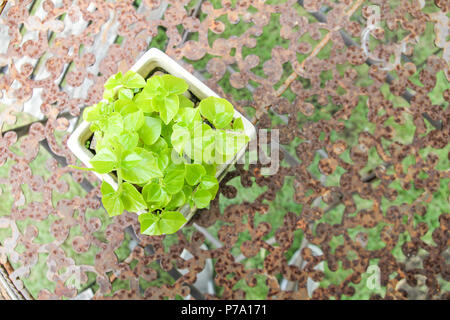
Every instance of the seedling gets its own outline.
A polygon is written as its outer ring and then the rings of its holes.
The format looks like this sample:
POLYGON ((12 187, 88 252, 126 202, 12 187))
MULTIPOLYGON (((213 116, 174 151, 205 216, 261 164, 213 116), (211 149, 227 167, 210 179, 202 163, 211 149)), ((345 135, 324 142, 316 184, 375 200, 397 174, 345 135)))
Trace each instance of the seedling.
MULTIPOLYGON (((238 118, 234 119, 234 108, 227 100, 210 96, 202 100, 197 105, 189 98, 188 85, 183 79, 168 74, 151 76, 147 81, 140 75, 130 70, 124 74, 118 73, 107 80, 102 101, 85 109, 83 119, 89 123, 95 142, 95 154, 90 161, 92 168, 73 167, 83 170, 91 170, 101 174, 111 173, 117 177, 117 189, 103 180, 101 188, 103 205, 110 216, 120 215, 125 210, 138 213, 142 233, 149 235, 171 234, 179 230, 187 221, 179 209, 188 203, 190 207, 206 208, 215 197, 220 186, 216 177, 217 166, 230 160, 248 143, 249 137, 245 134, 242 119, 238 118)), ((92 140, 88 146, 93 146, 92 140)))

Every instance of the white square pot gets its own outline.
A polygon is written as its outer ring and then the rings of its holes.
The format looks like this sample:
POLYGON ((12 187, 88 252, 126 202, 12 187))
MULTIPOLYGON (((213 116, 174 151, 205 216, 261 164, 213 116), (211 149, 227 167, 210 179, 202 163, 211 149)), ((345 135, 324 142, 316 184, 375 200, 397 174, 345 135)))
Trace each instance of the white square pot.
MULTIPOLYGON (((145 53, 135 64, 130 70, 134 71, 146 79, 154 69, 160 68, 170 74, 183 79, 188 83, 189 89, 197 98, 201 100, 210 96, 221 97, 210 89, 202 82, 167 55, 156 48, 152 48, 145 53)), ((67 144, 69 148, 80 161, 87 167, 91 168, 90 159, 94 156, 92 152, 85 147, 85 142, 91 137, 93 133, 90 129, 90 123, 83 121, 74 131, 69 138, 67 144)), ((216 178, 220 181, 223 177, 230 166, 237 162, 245 153, 247 143, 236 155, 232 160, 217 167, 216 178)), ((235 109, 234 112, 234 119, 241 118, 243 122, 245 134, 252 140, 256 138, 256 132, 255 128, 251 122, 235 109)), ((187 204, 178 210, 185 216, 187 222, 191 219, 197 209, 196 207, 190 208, 187 204)), ((117 189, 116 177, 110 174, 99 174, 94 172, 101 180, 105 180, 115 189, 117 189)))

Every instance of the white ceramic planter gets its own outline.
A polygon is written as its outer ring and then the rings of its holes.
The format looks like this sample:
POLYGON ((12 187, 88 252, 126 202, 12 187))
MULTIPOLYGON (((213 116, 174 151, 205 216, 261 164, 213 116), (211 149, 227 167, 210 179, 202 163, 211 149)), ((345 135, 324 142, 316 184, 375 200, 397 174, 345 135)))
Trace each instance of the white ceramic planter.
MULTIPOLYGON (((189 89, 197 98, 201 100, 210 96, 220 97, 216 93, 209 88, 202 82, 167 55, 156 48, 152 48, 145 53, 136 63, 131 69, 145 78, 149 76, 154 69, 160 68, 168 73, 185 80, 189 84, 189 89)), ((85 147, 85 142, 92 136, 93 132, 89 129, 90 124, 84 120, 74 131, 67 142, 68 147, 81 162, 87 167, 91 168, 90 160, 93 156, 93 153, 85 147)), ((240 150, 232 160, 225 164, 218 166, 216 176, 219 181, 221 180, 230 166, 237 162, 245 153, 246 145, 240 150)), ((254 126, 241 114, 236 110, 234 110, 234 118, 241 118, 243 122, 246 135, 252 140, 256 138, 256 131, 254 126)), ((197 208, 190 208, 187 204, 179 209, 188 222, 192 218, 197 208)), ((102 180, 104 180, 116 189, 117 185, 116 178, 110 174, 100 174, 93 172, 102 180)))

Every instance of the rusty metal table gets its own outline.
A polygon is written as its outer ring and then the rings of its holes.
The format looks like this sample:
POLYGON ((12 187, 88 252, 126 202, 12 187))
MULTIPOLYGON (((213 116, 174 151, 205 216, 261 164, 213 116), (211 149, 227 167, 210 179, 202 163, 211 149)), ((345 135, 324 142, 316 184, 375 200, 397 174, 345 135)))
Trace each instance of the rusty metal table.
POLYGON ((1 293, 8 299, 73 298, 90 288, 93 298, 172 299, 188 296, 195 299, 251 299, 247 289, 261 285, 266 299, 303 299, 356 298, 370 275, 378 276, 379 291, 369 292, 367 299, 449 299, 449 150, 449 86, 448 1, 322 0, 293 1, 231 0, 214 1, 162 0, 123 1, 69 0, 2 0, 0 20, 0 128, 0 193, 1 199, 0 230, 1 293), (281 165, 275 175, 262 175, 263 164, 238 165, 221 181, 220 195, 208 209, 198 213, 190 226, 171 237, 141 235, 135 213, 128 213, 109 219, 101 208, 99 185, 94 175, 69 168, 76 160, 65 144, 83 109, 101 99, 103 84, 110 75, 127 69, 150 47, 160 48, 230 101, 260 129, 278 130, 281 165), (213 264, 215 294, 200 292, 193 284, 209 260, 213 264), (278 195, 287 187, 283 200, 293 207, 273 207, 278 195), (308 295, 307 278, 321 285, 308 295), (39 277, 43 287, 31 289, 26 284, 37 283, 39 277), (360 127, 348 126, 357 114, 360 127), (241 193, 245 190, 259 190, 256 196, 241 193), (46 272, 38 277, 33 273, 38 267, 46 272), (179 257, 184 249, 192 255, 188 258, 179 257), (311 245, 320 249, 321 254, 312 254, 311 245), (276 211, 276 223, 266 217, 276 211), (435 50, 423 57, 425 47, 435 50), (408 193, 413 200, 400 202, 408 193))

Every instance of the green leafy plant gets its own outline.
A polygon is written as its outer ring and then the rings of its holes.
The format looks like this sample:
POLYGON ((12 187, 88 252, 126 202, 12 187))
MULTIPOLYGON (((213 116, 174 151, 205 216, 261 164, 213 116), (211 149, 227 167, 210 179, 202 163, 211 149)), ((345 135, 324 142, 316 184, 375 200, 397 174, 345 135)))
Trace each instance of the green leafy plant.
MULTIPOLYGON (((189 99, 188 85, 184 80, 168 74, 151 76, 147 81, 137 73, 129 71, 124 74, 119 73, 109 78, 106 83, 102 101, 85 109, 83 119, 91 123, 90 128, 94 133, 95 145, 95 154, 90 161, 92 168, 75 168, 94 171, 101 174, 113 173, 117 178, 117 190, 103 180, 101 188, 102 202, 109 215, 114 216, 122 214, 124 210, 140 213, 139 218, 142 234, 157 235, 175 233, 187 221, 179 209, 188 203, 190 207, 205 208, 216 195, 219 187, 216 177, 217 166, 232 159, 241 148, 245 146, 249 139, 244 133, 244 126, 241 118, 233 119, 235 109, 227 100, 209 96, 196 105, 189 99)), ((93 146, 91 141, 86 146, 93 146)))

